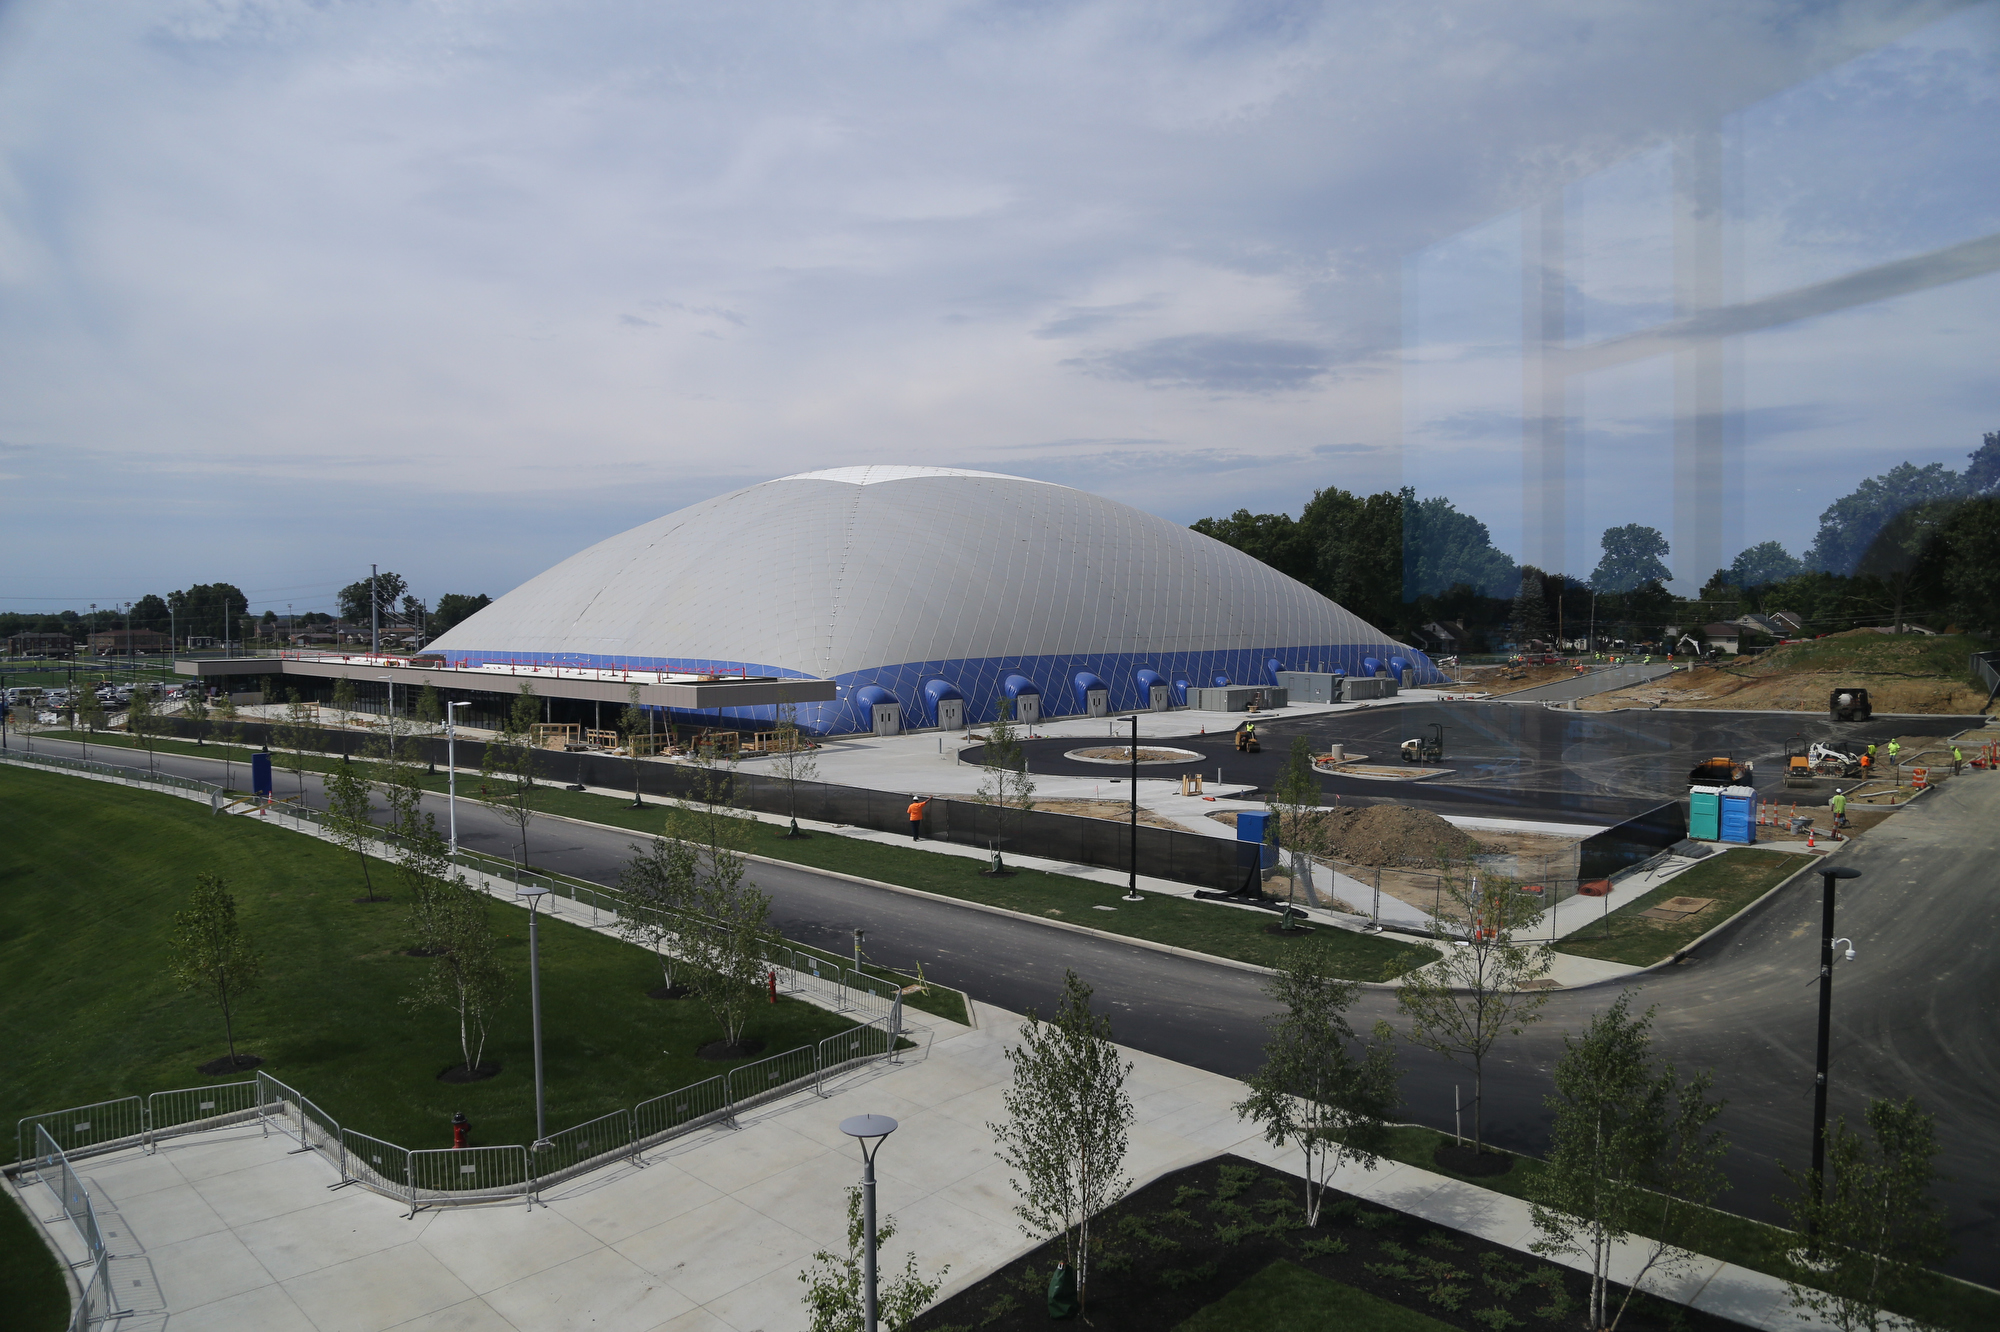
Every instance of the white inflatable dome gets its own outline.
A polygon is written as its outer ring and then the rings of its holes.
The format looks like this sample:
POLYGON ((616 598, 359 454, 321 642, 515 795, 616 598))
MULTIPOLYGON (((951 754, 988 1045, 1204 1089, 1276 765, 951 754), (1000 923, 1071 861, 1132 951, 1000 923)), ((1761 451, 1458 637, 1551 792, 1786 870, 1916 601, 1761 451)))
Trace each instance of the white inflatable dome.
POLYGON ((1440 677, 1429 661, 1310 589, 1208 536, 1119 503, 1067 487, 999 474, 928 467, 870 466, 809 472, 768 481, 696 504, 602 541, 522 585, 441 636, 430 648, 455 660, 549 661, 832 679, 842 686, 838 702, 802 707, 800 721, 826 732, 869 731, 872 706, 893 700, 908 726, 936 725, 938 702, 960 697, 965 721, 990 720, 1000 699, 1037 695, 1043 716, 1085 712, 1091 688, 1114 711, 1147 706, 1162 683, 1181 704, 1188 688, 1223 683, 1272 685, 1275 669, 1364 672, 1408 666, 1426 683, 1440 677))

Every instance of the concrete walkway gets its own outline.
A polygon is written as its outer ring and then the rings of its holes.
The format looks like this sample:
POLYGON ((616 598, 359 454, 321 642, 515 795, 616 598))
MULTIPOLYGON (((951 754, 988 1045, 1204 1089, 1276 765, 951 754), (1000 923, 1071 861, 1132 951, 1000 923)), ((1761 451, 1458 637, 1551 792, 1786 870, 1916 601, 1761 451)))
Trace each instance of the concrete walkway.
MULTIPOLYGON (((902 1225, 884 1260, 893 1269, 912 1250, 926 1273, 950 1264, 947 1296, 1026 1250, 990 1131, 1010 1069, 1002 1055, 1021 1019, 980 1005, 976 1030, 913 1013, 922 1050, 842 1079, 825 1099, 806 1093, 746 1113, 737 1127, 709 1129, 552 1191, 544 1208, 510 1204, 422 1212, 411 1221, 400 1203, 351 1187, 332 1191, 336 1172, 315 1153, 291 1154, 292 1140, 248 1126, 166 1140, 151 1157, 134 1150, 84 1160, 78 1166, 110 1233, 115 1291, 130 1312, 120 1332, 197 1328, 211 1332, 545 1332, 776 1332, 803 1324, 798 1275, 819 1248, 844 1247, 844 1189, 859 1179, 858 1153, 836 1125, 851 1113, 888 1113, 903 1125, 881 1150, 880 1205, 902 1225)), ((1227 1151, 1296 1171, 1294 1154, 1271 1150, 1230 1108, 1244 1091, 1235 1081, 1130 1050, 1136 1120, 1126 1167, 1137 1183, 1227 1151)), ((1388 1163, 1372 1172, 1346 1168, 1336 1182, 1345 1190, 1522 1251, 1534 1235, 1524 1203, 1412 1167, 1388 1163)), ((1704 1258, 1659 1292, 1759 1329, 1802 1329, 1779 1281, 1704 1258)), ((47 1188, 29 1183, 21 1200, 61 1240, 69 1227, 47 1188)))

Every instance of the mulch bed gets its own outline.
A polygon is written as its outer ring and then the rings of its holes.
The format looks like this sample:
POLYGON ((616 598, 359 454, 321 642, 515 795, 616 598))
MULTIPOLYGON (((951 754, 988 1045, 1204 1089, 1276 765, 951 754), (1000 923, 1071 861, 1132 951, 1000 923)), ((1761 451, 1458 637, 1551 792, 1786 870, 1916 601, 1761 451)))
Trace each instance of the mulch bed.
MULTIPOLYGON (((1238 1156, 1224 1155, 1168 1175, 1110 1208, 1092 1226, 1088 1324, 1101 1331, 1171 1329, 1280 1258, 1468 1332, 1499 1332, 1507 1328, 1580 1332, 1586 1324, 1587 1276, 1331 1189, 1317 1228, 1303 1228, 1303 1181, 1238 1156)), ((1050 1274, 1064 1251, 1060 1238, 1009 1264, 915 1320, 915 1332, 1022 1332, 1049 1327, 1045 1295, 1050 1274)), ((1640 1294, 1621 1323, 1621 1332, 1721 1332, 1741 1325, 1640 1294)))
POLYGON ((493 1062, 482 1062, 469 1070, 465 1064, 450 1067, 440 1072, 437 1076, 438 1081, 450 1084, 466 1084, 490 1079, 498 1075, 502 1066, 493 1062))
POLYGON ((265 1061, 262 1057, 246 1054, 240 1054, 233 1057, 226 1055, 207 1062, 198 1066, 198 1072, 205 1076, 217 1076, 251 1070, 263 1065, 265 1061))
POLYGON ((1463 1146, 1453 1145, 1440 1146, 1433 1152, 1433 1162, 1444 1171, 1471 1178, 1491 1177, 1509 1173, 1516 1159, 1511 1153, 1480 1150, 1468 1144, 1463 1146))
POLYGON ((747 1038, 735 1042, 714 1041, 700 1047, 696 1054, 704 1060, 721 1061, 747 1058, 761 1053, 766 1046, 762 1040, 747 1038))

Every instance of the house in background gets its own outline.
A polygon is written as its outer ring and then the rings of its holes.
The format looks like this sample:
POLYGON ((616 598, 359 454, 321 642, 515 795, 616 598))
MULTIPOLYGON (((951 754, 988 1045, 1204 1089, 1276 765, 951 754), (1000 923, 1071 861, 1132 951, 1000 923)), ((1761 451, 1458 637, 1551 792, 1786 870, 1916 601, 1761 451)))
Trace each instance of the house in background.
POLYGON ((1742 630, 1742 626, 1735 623, 1713 623, 1701 627, 1701 632, 1712 652, 1721 652, 1734 655, 1739 653, 1742 630))

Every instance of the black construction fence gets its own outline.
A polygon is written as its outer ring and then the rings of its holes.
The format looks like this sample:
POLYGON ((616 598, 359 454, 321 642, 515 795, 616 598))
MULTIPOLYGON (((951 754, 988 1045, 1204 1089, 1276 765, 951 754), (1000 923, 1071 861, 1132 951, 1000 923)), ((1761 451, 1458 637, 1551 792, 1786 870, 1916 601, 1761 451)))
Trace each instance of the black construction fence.
MULTIPOLYGON (((924 822, 926 839, 1124 872, 1133 864, 1134 831, 1127 822, 1031 810, 1002 810, 976 801, 939 798, 929 801, 924 822)), ((908 833, 909 792, 875 790, 816 781, 789 784, 780 778, 738 768, 731 776, 730 804, 755 812, 894 833, 908 833)), ((1241 892, 1259 861, 1255 844, 1140 824, 1136 832, 1137 874, 1223 892, 1241 892)), ((536 776, 543 781, 629 791, 664 801, 693 796, 705 772, 690 765, 631 759, 599 753, 536 750, 536 776)), ((1670 802, 1587 839, 1581 850, 1582 877, 1598 878, 1649 858, 1686 836, 1685 809, 1670 802)), ((381 737, 343 729, 310 727, 306 748, 329 754, 360 755, 381 737)), ((448 748, 443 738, 404 736, 397 742, 428 764, 445 761, 448 748)), ((234 730, 235 742, 268 746, 279 723, 243 721, 234 730)), ((482 766, 484 743, 460 738, 457 759, 461 771, 482 766)), ((167 719, 179 736, 213 738, 217 723, 167 719)))

